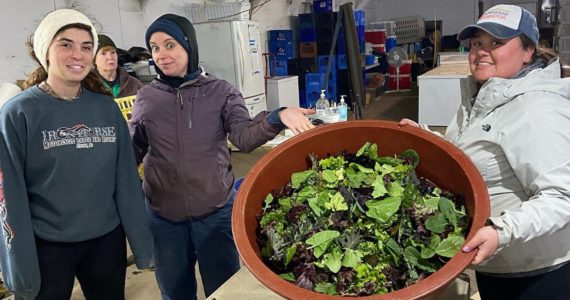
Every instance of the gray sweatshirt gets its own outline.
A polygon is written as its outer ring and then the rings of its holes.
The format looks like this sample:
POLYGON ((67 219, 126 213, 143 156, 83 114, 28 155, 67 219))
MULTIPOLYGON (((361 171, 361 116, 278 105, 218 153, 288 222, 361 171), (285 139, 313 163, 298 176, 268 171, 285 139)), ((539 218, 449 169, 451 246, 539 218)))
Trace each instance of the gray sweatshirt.
POLYGON ((78 242, 100 237, 111 231, 119 225, 123 226, 139 268, 147 268, 151 262, 152 240, 146 217, 142 189, 137 173, 128 129, 118 107, 110 96, 104 96, 85 89, 81 97, 73 101, 62 101, 49 96, 35 86, 19 94, 4 105, 0 114, 0 180, 2 184, 0 191, 0 213, 2 224, 0 235, 0 261, 6 286, 20 298, 33 299, 39 290, 41 283, 34 236, 53 242, 78 242))

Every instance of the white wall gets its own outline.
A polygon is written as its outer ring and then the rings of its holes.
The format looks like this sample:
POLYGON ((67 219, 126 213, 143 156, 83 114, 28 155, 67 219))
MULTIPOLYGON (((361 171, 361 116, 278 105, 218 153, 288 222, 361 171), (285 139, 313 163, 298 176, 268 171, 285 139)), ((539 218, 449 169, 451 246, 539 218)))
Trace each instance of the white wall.
POLYGON ((483 10, 486 10, 495 5, 500 4, 510 4, 517 5, 523 7, 532 13, 536 16, 537 6, 537 1, 535 0, 483 0, 484 6, 483 10))
POLYGON ((386 20, 393 18, 420 15, 426 20, 442 20, 443 35, 451 35, 459 32, 465 26, 471 24, 477 20, 478 4, 478 0, 377 0, 370 3, 374 3, 375 14, 370 17, 367 16, 367 22, 386 20))
MULTIPOLYGON (((145 1, 133 0, 99 0, 95 1, 83 0, 45 0, 41 1, 33 0, 20 0, 18 1, 3 1, 3 7, 0 11, 0 35, 4 40, 3 45, 0 49, 0 65, 2 69, 0 73, 0 82, 14 82, 18 79, 25 79, 37 66, 29 56, 25 43, 42 19, 47 13, 56 9, 69 7, 85 13, 93 22, 98 32, 108 34, 114 41, 119 48, 128 49, 133 46, 145 47, 144 36, 147 27, 157 18, 166 13, 172 13, 186 16, 190 18, 190 8, 192 4, 204 4, 205 0, 149 0, 145 1)), ((252 19, 260 22, 263 45, 266 45, 267 35, 264 31, 274 29, 290 29, 293 25, 288 14, 289 0, 272 0, 255 11, 252 19)), ((257 0, 252 3, 254 7, 263 3, 266 0, 257 0)))
MULTIPOLYGON (((128 49, 133 46, 145 47, 144 34, 149 24, 164 13, 174 13, 190 17, 190 6, 194 4, 202 4, 207 0, 43 0, 21 0, 13 1, 3 0, 3 6, 0 12, 0 35, 3 39, 3 44, 0 48, 0 82, 14 82, 18 79, 25 79, 27 74, 34 70, 37 66, 28 55, 25 43, 45 15, 55 9, 68 7, 71 2, 73 8, 85 13, 94 23, 98 31, 110 35, 120 49, 128 49)), ((438 19, 443 19, 444 34, 453 34, 465 25, 474 21, 476 17, 477 0, 369 0, 364 9, 368 22, 396 17, 420 14, 427 20, 433 19, 436 12, 438 19), (433 3, 437 3, 435 10, 433 3)), ((290 0, 272 0, 256 10, 252 16, 253 20, 259 21, 262 33, 262 45, 266 46, 267 35, 264 31, 274 29, 291 29, 297 26, 289 14, 296 15, 298 11, 288 9, 290 0)), ((253 7, 263 4, 266 0, 256 0, 252 2, 253 7)), ((304 4, 299 7, 307 10, 311 5, 304 4)), ((338 0, 338 3, 345 3, 349 0, 338 0)), ((484 0, 489 3, 493 0, 484 0)), ((313 1, 304 0, 309 3, 313 1)))

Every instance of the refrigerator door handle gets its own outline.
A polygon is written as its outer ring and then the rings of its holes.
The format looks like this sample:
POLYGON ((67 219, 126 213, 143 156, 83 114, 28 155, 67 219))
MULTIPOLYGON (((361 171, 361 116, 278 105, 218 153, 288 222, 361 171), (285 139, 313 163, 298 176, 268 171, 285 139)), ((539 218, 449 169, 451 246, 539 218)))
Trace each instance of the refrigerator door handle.
POLYGON ((244 79, 245 75, 244 68, 245 70, 244 61, 244 45, 243 36, 239 30, 237 32, 238 41, 238 45, 240 57, 239 62, 240 60, 240 70, 241 74, 239 83, 242 91, 243 91, 244 87, 244 79))

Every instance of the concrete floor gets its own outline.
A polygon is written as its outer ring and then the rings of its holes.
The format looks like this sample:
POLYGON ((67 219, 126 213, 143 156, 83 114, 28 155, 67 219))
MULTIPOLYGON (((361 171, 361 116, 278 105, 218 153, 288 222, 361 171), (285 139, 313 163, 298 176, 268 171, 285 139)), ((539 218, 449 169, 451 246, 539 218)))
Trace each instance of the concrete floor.
MULTIPOLYGON (((367 107, 364 113, 364 119, 377 119, 397 121, 404 117, 412 119, 417 121, 418 115, 418 94, 417 87, 413 87, 411 91, 403 91, 395 93, 386 93, 378 97, 374 103, 367 107)), ((157 286, 153 271, 146 270, 142 271, 137 270, 135 266, 131 266, 127 269, 126 292, 126 299, 147 300, 151 300, 160 299, 160 293, 157 286)), ((248 154, 237 152, 232 152, 232 163, 234 167, 234 172, 237 177, 245 176, 247 172, 268 150, 260 148, 248 154)), ((466 277, 470 278, 471 286, 470 299, 474 300, 479 299, 476 293, 477 289, 472 270, 466 270, 466 277)), ((84 299, 79 286, 76 286, 72 299, 77 300, 84 299)), ((203 291, 199 283, 200 292, 198 299, 205 299, 203 291)), ((446 128, 431 128, 441 132, 446 128)))

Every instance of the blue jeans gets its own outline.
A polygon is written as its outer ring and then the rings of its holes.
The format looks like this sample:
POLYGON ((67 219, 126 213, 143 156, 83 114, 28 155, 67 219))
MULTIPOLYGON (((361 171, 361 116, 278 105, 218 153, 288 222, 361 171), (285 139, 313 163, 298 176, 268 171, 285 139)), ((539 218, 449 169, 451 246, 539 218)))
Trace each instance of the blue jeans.
POLYGON ((150 227, 154 240, 154 258, 156 278, 160 289, 163 300, 197 299, 197 285, 194 265, 198 262, 206 297, 210 295, 228 279, 240 269, 239 256, 235 246, 231 229, 231 214, 236 191, 225 206, 202 218, 179 222, 173 222, 161 217, 147 205, 147 212, 149 216, 150 227))

